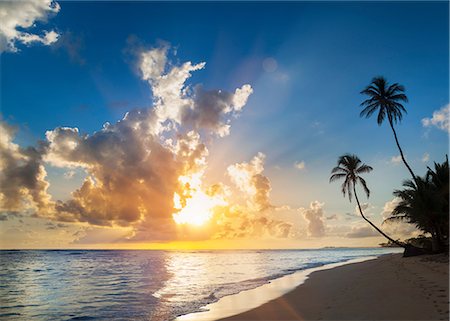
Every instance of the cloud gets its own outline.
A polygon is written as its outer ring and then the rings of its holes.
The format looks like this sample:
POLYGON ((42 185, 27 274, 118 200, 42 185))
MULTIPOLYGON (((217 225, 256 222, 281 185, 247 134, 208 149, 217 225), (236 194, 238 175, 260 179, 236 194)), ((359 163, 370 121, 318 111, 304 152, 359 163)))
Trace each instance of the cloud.
POLYGON ((396 165, 400 164, 402 161, 401 155, 397 155, 399 156, 393 156, 390 161, 392 163, 396 165))
POLYGON ((14 52, 18 51, 17 44, 21 44, 28 45, 32 43, 40 43, 46 45, 54 44, 58 39, 59 35, 55 30, 45 31, 41 34, 31 33, 24 30, 34 28, 36 21, 46 22, 49 17, 59 12, 60 8, 59 4, 51 0, 31 0, 27 1, 0 1, 0 18, 2 22, 0 25, 0 53, 5 51, 14 52))
POLYGON ((429 127, 434 126, 444 131, 449 132, 450 132, 449 116, 450 108, 450 104, 448 104, 444 106, 439 110, 434 111, 432 117, 430 118, 423 118, 422 121, 422 125, 425 127, 429 127))
POLYGON ((396 197, 390 201, 386 202, 383 207, 383 211, 381 213, 383 220, 385 220, 389 217, 390 217, 392 212, 399 203, 400 201, 400 199, 396 197))
MULTIPOLYGON (((223 136, 222 124, 227 124, 229 130, 231 117, 236 116, 244 106, 252 90, 250 85, 244 85, 233 92, 219 91, 214 94, 210 91, 193 91, 186 83, 192 72, 204 68, 204 63, 195 64, 188 62, 177 65, 172 64, 168 57, 170 49, 166 44, 160 47, 141 52, 138 56, 141 77, 148 83, 153 94, 153 107, 128 111, 123 118, 114 124, 105 123, 102 128, 91 134, 81 134, 76 127, 58 127, 47 132, 42 154, 43 159, 46 163, 72 171, 76 168, 83 168, 88 175, 81 186, 73 192, 70 200, 56 201, 54 213, 45 217, 64 222, 83 222, 91 225, 132 228, 132 232, 127 234, 126 241, 163 240, 177 238, 177 227, 172 216, 177 210, 173 201, 176 194, 182 208, 192 202, 194 196, 203 193, 203 175, 207 165, 208 148, 205 142, 211 143, 214 137, 223 136), (209 117, 217 112, 220 105, 220 118, 209 117), (189 113, 193 116, 187 121, 184 116, 189 113)), ((261 208, 267 207, 270 185, 266 177, 256 174, 251 177, 251 184, 255 187, 254 200, 261 208)))
POLYGON ((234 115, 241 110, 243 106, 247 103, 248 98, 252 93, 253 91, 250 85, 245 85, 241 88, 237 88, 234 93, 230 93, 219 90, 206 91, 200 86, 196 87, 195 92, 195 103, 189 108, 184 109, 181 116, 183 124, 188 125, 197 130, 202 129, 206 129, 218 134, 221 137, 228 135, 230 128, 229 121, 224 120, 230 114, 234 115))
MULTIPOLYGON (((153 97, 153 107, 128 111, 117 123, 105 123, 98 131, 87 134, 82 133, 75 127, 58 127, 45 133, 46 140, 39 145, 39 149, 24 150, 12 143, 12 132, 7 126, 6 135, 1 135, 5 152, 14 160, 3 165, 2 176, 10 172, 22 177, 15 164, 30 163, 34 171, 23 173, 27 178, 35 177, 34 184, 14 184, 17 190, 12 193, 5 193, 4 199, 10 203, 26 205, 33 203, 38 207, 42 203, 46 211, 37 211, 37 216, 56 222, 45 226, 52 230, 62 227, 65 222, 82 223, 85 231, 76 236, 77 243, 102 242, 129 242, 237 238, 257 237, 284 238, 292 236, 292 224, 272 216, 267 210, 272 208, 269 197, 271 186, 269 178, 264 175, 264 154, 259 153, 248 162, 237 163, 228 167, 227 172, 236 189, 219 182, 206 187, 203 176, 208 166, 208 146, 221 137, 229 133, 232 119, 239 115, 253 90, 247 83, 231 92, 219 90, 208 90, 198 86, 191 87, 185 83, 194 71, 204 68, 204 63, 196 64, 189 62, 174 65, 169 58, 171 50, 167 44, 138 53, 141 78, 149 84, 153 97), (49 164, 66 170, 65 177, 70 178, 80 167, 87 175, 79 188, 72 192, 71 198, 52 202, 46 192, 48 184, 45 180, 44 164, 49 164), (184 223, 176 224, 175 219, 186 212, 187 222, 192 222, 190 215, 198 209, 205 210, 203 199, 208 201, 206 223, 200 230, 184 223), (243 202, 236 201, 242 195, 243 202)), ((10 205, 8 209, 20 209, 10 205)), ((6 178, 2 177, 3 188, 6 178)))
POLYGON ((192 72, 203 69, 207 65, 203 62, 195 64, 189 61, 177 66, 170 66, 168 63, 168 56, 169 48, 166 44, 158 48, 146 51, 140 53, 139 69, 141 73, 142 79, 147 81, 151 87, 153 96, 155 122, 152 126, 154 130, 153 134, 163 131, 181 123, 181 116, 184 110, 188 109, 193 106, 195 101, 190 95, 190 88, 186 87, 185 83, 191 76, 192 72), (169 126, 163 126, 167 120, 169 126))
POLYGON ((69 226, 67 224, 59 223, 56 224, 52 222, 48 222, 44 225, 46 225, 46 229, 49 230, 54 230, 66 228, 69 226))
POLYGON ((268 215, 265 215, 260 212, 252 212, 252 209, 248 208, 245 206, 230 206, 219 210, 216 214, 214 221, 217 225, 212 237, 212 238, 217 239, 255 238, 289 238, 293 236, 292 230, 293 226, 291 223, 284 221, 272 218, 268 215))
POLYGON ((16 212, 28 210, 46 212, 50 204, 50 195, 46 192, 49 184, 46 180, 46 172, 42 162, 41 150, 33 147, 22 148, 13 142, 15 129, 4 122, 0 120, 0 213, 11 212, 16 212))
POLYGON ((427 153, 424 153, 423 157, 422 157, 421 161, 425 163, 429 161, 430 157, 431 156, 427 153))
POLYGON ((299 170, 301 170, 305 169, 305 162, 303 161, 299 161, 294 163, 294 167, 299 170))
MULTIPOLYGON (((406 239, 417 236, 422 233, 412 224, 410 224, 405 221, 388 221, 384 222, 382 227, 383 231, 395 239, 406 239)), ((390 201, 386 202, 383 207, 381 214, 383 221, 390 217, 393 210, 400 203, 400 199, 396 197, 390 201)))
POLYGON ((73 178, 76 173, 74 170, 70 170, 64 173, 64 177, 65 179, 69 179, 73 178))
POLYGON ((157 222, 164 226, 170 223, 173 205, 172 201, 173 193, 178 189, 178 176, 184 172, 183 159, 179 159, 172 148, 163 144, 158 137, 151 134, 152 130, 147 125, 151 123, 152 112, 135 110, 129 113, 120 121, 113 125, 107 124, 99 131, 91 135, 85 135, 81 136, 76 128, 58 128, 45 134, 49 143, 46 160, 56 166, 71 167, 77 166, 84 167, 89 175, 79 189, 74 192, 71 200, 57 203, 57 216, 59 220, 87 222, 96 225, 111 225, 115 224, 126 226, 139 221, 152 225, 157 222))
POLYGON ((264 171, 264 163, 265 155, 262 153, 258 153, 249 163, 245 162, 233 164, 227 168, 227 173, 233 183, 243 192, 252 197, 252 201, 248 205, 252 208, 262 211, 273 207, 270 203, 269 196, 271 188, 270 182, 268 178, 261 173, 264 171))
MULTIPOLYGON (((369 218, 373 216, 373 211, 375 208, 372 204, 368 203, 362 203, 361 205, 361 209, 363 212, 364 216, 368 217, 369 218)), ((358 205, 355 205, 354 214, 354 216, 361 217, 361 216, 358 205)))
POLYGON ((356 227, 352 227, 351 231, 345 235, 347 236, 345 237, 352 238, 360 238, 371 237, 380 236, 380 234, 373 228, 369 226, 358 226, 356 227))
POLYGON ((73 234, 74 239, 72 244, 98 244, 117 243, 125 240, 130 237, 130 230, 126 228, 119 228, 97 227, 93 227, 85 227, 80 229, 73 234))
POLYGON ((325 235, 324 213, 323 209, 324 203, 320 203, 319 201, 314 201, 310 203, 310 208, 300 208, 299 210, 308 223, 307 230, 308 236, 315 237, 321 237, 325 235))
POLYGON ((288 238, 293 237, 293 224, 276 218, 271 216, 279 210, 291 208, 287 206, 276 207, 271 204, 269 198, 269 194, 271 189, 270 180, 263 174, 264 170, 264 164, 265 154, 259 153, 248 162, 238 163, 228 166, 227 173, 233 183, 237 189, 232 189, 222 184, 218 190, 225 190, 228 192, 222 193, 227 200, 226 204, 232 204, 217 208, 214 213, 212 238, 217 239, 252 238, 288 238), (239 197, 233 199, 233 192, 245 201, 243 204, 238 202, 239 197), (270 209, 275 211, 267 211, 270 209))
POLYGON ((158 48, 141 52, 139 56, 139 70, 142 78, 150 84, 153 95, 156 123, 160 126, 154 126, 156 131, 163 131, 174 126, 180 126, 188 130, 202 131, 222 137, 229 135, 231 116, 237 116, 246 103, 253 90, 250 85, 244 84, 241 88, 237 88, 233 93, 221 90, 206 90, 201 86, 197 86, 193 89, 185 84, 193 72, 204 68, 206 63, 202 62, 197 64, 186 62, 178 66, 171 66, 168 60, 170 49, 169 45, 165 44, 158 48))

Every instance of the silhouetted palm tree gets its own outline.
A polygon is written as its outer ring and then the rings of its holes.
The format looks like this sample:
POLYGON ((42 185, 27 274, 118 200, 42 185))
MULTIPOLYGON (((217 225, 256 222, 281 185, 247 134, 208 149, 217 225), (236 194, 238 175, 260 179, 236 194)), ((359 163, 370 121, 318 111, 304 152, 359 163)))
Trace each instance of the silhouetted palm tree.
POLYGON ((351 203, 353 193, 354 194, 359 210, 361 217, 367 222, 376 230, 390 241, 402 247, 405 245, 393 239, 387 235, 364 216, 356 191, 356 184, 360 183, 362 186, 368 198, 370 193, 365 180, 360 175, 360 174, 372 172, 372 167, 365 164, 355 155, 346 154, 338 158, 338 166, 334 167, 331 172, 330 182, 340 179, 345 179, 341 187, 344 198, 347 193, 351 203))
POLYGON ((449 208, 449 165, 447 159, 444 163, 440 164, 435 163, 435 169, 428 168, 427 174, 424 178, 420 177, 416 177, 416 181, 407 180, 403 183, 404 189, 394 191, 394 195, 398 197, 400 201, 394 209, 390 217, 385 221, 400 220, 404 220, 414 225, 423 232, 430 233, 432 237, 433 252, 440 252, 448 248, 449 208))
POLYGON ((414 181, 416 181, 416 177, 406 160, 398 140, 394 125, 402 120, 403 113, 407 113, 402 103, 408 101, 407 97, 404 93, 405 90, 403 86, 396 83, 389 85, 385 78, 380 76, 373 78, 372 83, 360 92, 370 97, 360 104, 364 107, 359 116, 369 118, 378 110, 377 121, 379 127, 387 117, 390 126, 393 132, 396 143, 403 161, 414 181))

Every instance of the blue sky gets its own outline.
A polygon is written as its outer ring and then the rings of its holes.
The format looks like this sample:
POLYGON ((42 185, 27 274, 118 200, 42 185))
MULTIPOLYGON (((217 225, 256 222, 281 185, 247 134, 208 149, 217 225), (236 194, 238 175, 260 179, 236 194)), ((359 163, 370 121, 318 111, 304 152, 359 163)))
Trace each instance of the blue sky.
MULTIPOLYGON (((266 154, 265 175, 271 179, 271 202, 304 208, 314 200, 324 202, 329 214, 351 211, 351 206, 339 195, 339 185, 328 185, 329 173, 339 155, 347 152, 356 153, 376 170, 367 176, 373 192, 370 201, 379 213, 385 203, 392 199, 392 192, 409 175, 404 166, 391 161, 398 153, 389 127, 384 123, 380 128, 374 119, 359 119, 359 105, 365 98, 358 93, 376 76, 383 75, 390 81, 404 84, 410 102, 405 105, 408 113, 397 127, 399 138, 413 169, 422 175, 433 160, 442 161, 448 150, 448 131, 432 126, 424 127, 422 120, 449 104, 449 25, 448 2, 218 2, 63 2, 57 14, 29 29, 37 32, 41 29, 55 29, 60 35, 59 40, 50 46, 17 44, 18 52, 4 52, 1 56, 1 113, 6 122, 20 127, 15 142, 23 146, 36 144, 37 140, 45 139, 45 132, 60 126, 77 127, 81 133, 91 134, 101 129, 105 122, 116 123, 126 112, 136 108, 152 107, 151 90, 139 75, 135 53, 137 48, 151 48, 166 43, 177 53, 171 57, 176 65, 188 60, 194 63, 206 62, 206 68, 193 73, 190 84, 202 84, 205 88, 231 91, 248 83, 254 90, 240 116, 233 120, 230 134, 209 146, 207 181, 226 180, 226 169, 228 165, 249 160, 259 152, 266 154), (295 168, 293 163, 304 161, 305 168, 301 170, 295 168), (429 154, 429 160, 422 161, 425 154, 429 154)), ((59 197, 69 197, 72 190, 79 187, 86 175, 78 174, 69 182, 61 177, 65 170, 48 165, 46 169, 51 180, 49 190, 59 197)))

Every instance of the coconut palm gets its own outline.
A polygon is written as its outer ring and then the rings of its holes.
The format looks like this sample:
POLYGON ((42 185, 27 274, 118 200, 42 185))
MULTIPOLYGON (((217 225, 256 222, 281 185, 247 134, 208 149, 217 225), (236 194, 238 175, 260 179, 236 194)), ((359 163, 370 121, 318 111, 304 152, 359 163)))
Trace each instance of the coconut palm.
POLYGON ((394 221, 398 220, 405 221, 414 225, 423 232, 430 233, 432 238, 433 252, 439 252, 444 251, 448 247, 449 207, 449 168, 447 159, 444 163, 440 164, 435 163, 435 170, 429 168, 425 177, 416 177, 416 181, 407 180, 403 183, 404 189, 394 191, 394 195, 399 198, 399 202, 389 217, 386 221, 394 221))
POLYGON ((356 185, 359 183, 362 187, 368 198, 370 193, 365 180, 359 175, 372 171, 372 167, 365 164, 355 155, 346 154, 338 158, 337 166, 332 169, 331 173, 330 182, 332 182, 340 179, 344 179, 341 189, 344 196, 348 195, 350 203, 352 201, 352 197, 354 194, 360 214, 364 220, 370 224, 377 231, 390 241, 402 247, 405 245, 393 239, 387 235, 376 226, 368 219, 367 219, 362 210, 356 191, 356 185))
POLYGON ((404 155, 398 140, 397 134, 393 125, 402 120, 403 113, 407 113, 402 103, 408 101, 407 97, 404 93, 405 90, 403 86, 397 83, 389 84, 384 77, 379 76, 374 78, 369 86, 362 90, 361 94, 367 95, 369 98, 362 102, 360 106, 364 108, 361 112, 359 116, 369 118, 378 110, 377 121, 378 125, 380 126, 386 118, 387 118, 394 135, 395 141, 399 150, 401 158, 415 182, 416 176, 407 162, 404 155))

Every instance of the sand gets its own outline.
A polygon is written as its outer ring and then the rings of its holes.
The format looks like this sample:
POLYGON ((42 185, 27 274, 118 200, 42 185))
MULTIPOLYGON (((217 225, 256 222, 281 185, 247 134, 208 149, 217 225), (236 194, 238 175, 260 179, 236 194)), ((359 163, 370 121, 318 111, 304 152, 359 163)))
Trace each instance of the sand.
POLYGON ((370 261, 345 265, 328 270, 313 272, 305 282, 292 291, 257 308, 222 320, 230 321, 235 320, 449 320, 449 284, 448 257, 440 256, 425 256, 405 258, 398 254, 384 256, 370 261))

